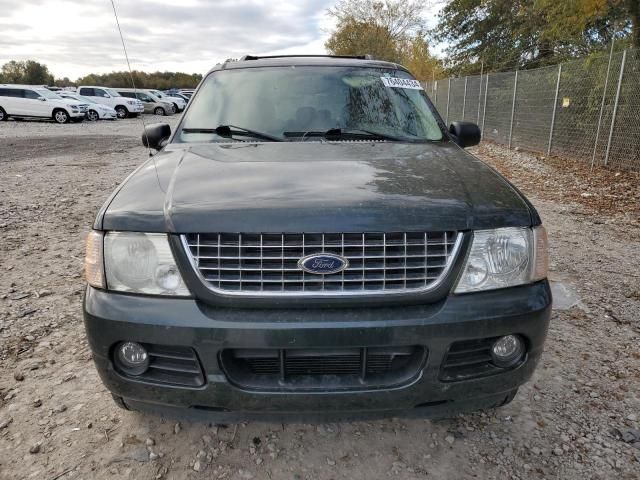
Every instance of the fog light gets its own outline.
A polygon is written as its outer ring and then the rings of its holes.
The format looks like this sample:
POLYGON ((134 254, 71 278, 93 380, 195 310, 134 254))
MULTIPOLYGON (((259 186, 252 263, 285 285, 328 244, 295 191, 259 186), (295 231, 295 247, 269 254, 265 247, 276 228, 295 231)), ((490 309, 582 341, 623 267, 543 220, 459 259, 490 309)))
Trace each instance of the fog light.
POLYGON ((123 342, 117 347, 116 360, 119 367, 126 373, 130 375, 139 375, 143 373, 147 370, 149 363, 149 359, 147 351, 141 344, 134 342, 123 342))
POLYGON ((520 361, 524 355, 525 351, 524 343, 520 337, 516 335, 508 335, 499 338, 495 341, 491 349, 491 354, 493 362, 496 366, 503 368, 511 367, 520 361))

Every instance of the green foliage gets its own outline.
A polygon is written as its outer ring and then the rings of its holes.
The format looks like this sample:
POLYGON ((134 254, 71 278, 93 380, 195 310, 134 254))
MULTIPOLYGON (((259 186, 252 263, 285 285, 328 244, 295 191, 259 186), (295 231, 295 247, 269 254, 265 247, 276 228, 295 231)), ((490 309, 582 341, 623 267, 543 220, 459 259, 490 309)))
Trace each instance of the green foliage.
MULTIPOLYGON (((3 65, 0 71, 0 83, 39 85, 54 85, 62 87, 78 85, 98 85, 110 87, 131 87, 131 77, 129 73, 124 71, 105 74, 90 74, 73 82, 67 77, 56 80, 45 65, 32 60, 22 61, 12 60, 3 65)), ((190 74, 179 72, 159 72, 149 73, 137 71, 131 73, 138 88, 149 88, 165 90, 171 88, 195 88, 202 79, 202 74, 190 74)))
POLYGON ((12 61, 2 65, 0 72, 0 83, 11 83, 37 85, 48 85, 53 83, 54 79, 53 75, 49 71, 47 66, 33 60, 21 61, 12 61))
POLYGON ((336 19, 337 27, 325 44, 328 51, 335 55, 359 55, 370 54, 377 59, 395 62, 405 65, 420 79, 431 79, 434 75, 440 76, 442 72, 441 62, 430 54, 425 32, 425 22, 422 14, 427 3, 423 0, 341 0, 326 13, 336 19))
POLYGON ((489 71, 538 67, 588 55, 593 52, 602 50, 615 36, 622 39, 629 38, 638 43, 638 0, 451 0, 442 10, 438 24, 433 33, 436 39, 451 44, 447 51, 450 72, 456 74, 478 73, 482 62, 489 71))
POLYGON ((132 87, 132 82, 131 78, 132 76, 137 88, 150 88, 164 90, 171 88, 195 88, 202 79, 202 75, 198 74, 189 74, 178 72, 158 72, 150 73, 138 71, 133 71, 131 75, 125 71, 102 74, 91 74, 81 78, 76 81, 76 85, 97 85, 109 87, 132 87))

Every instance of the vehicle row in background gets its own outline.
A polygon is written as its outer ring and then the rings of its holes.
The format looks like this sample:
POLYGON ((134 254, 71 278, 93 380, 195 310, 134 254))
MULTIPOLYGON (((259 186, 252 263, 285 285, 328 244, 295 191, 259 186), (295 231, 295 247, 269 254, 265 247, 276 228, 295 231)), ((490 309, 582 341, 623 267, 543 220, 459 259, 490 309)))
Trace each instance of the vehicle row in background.
POLYGON ((184 95, 178 91, 171 94, 152 89, 114 88, 98 86, 86 86, 58 88, 41 85, 18 85, 0 84, 0 121, 12 117, 20 119, 25 118, 35 118, 52 119, 58 123, 81 122, 86 118, 90 121, 134 117, 141 113, 146 113, 165 116, 184 111, 189 100, 187 91, 184 95))

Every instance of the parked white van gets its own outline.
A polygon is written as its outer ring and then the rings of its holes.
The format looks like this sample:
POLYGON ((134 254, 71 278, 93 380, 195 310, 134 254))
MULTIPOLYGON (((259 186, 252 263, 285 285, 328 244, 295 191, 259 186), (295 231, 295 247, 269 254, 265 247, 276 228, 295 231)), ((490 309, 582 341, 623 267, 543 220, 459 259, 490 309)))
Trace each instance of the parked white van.
POLYGON ((88 104, 70 99, 65 99, 53 92, 42 86, 0 84, 0 121, 10 117, 27 118, 43 118, 52 119, 58 123, 67 123, 71 121, 79 122, 83 121, 88 110, 88 104))
POLYGON ((126 118, 130 116, 135 116, 140 113, 144 113, 144 106, 139 100, 127 98, 122 96, 115 90, 111 88, 95 86, 80 86, 76 89, 78 94, 91 100, 97 103, 109 106, 116 110, 118 118, 126 118))

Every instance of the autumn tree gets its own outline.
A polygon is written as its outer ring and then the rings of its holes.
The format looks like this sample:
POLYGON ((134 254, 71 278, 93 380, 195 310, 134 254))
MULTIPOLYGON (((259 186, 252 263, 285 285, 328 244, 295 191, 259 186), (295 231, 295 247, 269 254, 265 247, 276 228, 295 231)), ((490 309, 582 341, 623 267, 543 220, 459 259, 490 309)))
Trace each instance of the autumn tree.
POLYGON ((131 78, 132 76, 137 88, 149 88, 163 90, 174 88, 195 88, 202 79, 202 75, 198 74, 189 74, 181 72, 157 72, 149 73, 134 70, 130 73, 126 71, 111 72, 106 74, 90 74, 77 80, 77 85, 99 85, 109 87, 132 87, 131 78))
POLYGON ((425 0, 341 0, 327 13, 336 20, 336 28, 325 44, 328 51, 335 55, 358 55, 369 54, 378 59, 400 63, 406 66, 420 79, 431 79, 435 73, 439 77, 442 69, 439 60, 430 54, 426 37, 425 20, 423 16, 426 5, 425 0))
POLYGON ((4 64, 0 71, 0 83, 28 84, 29 85, 48 85, 53 84, 54 80, 53 75, 49 71, 46 65, 40 63, 32 60, 20 61, 13 60, 4 64))
POLYGON ((452 73, 478 73, 481 63, 492 70, 536 67, 587 55, 608 45, 615 35, 639 46, 638 30, 639 0, 451 0, 443 7, 435 32, 435 38, 450 45, 447 52, 452 73))

